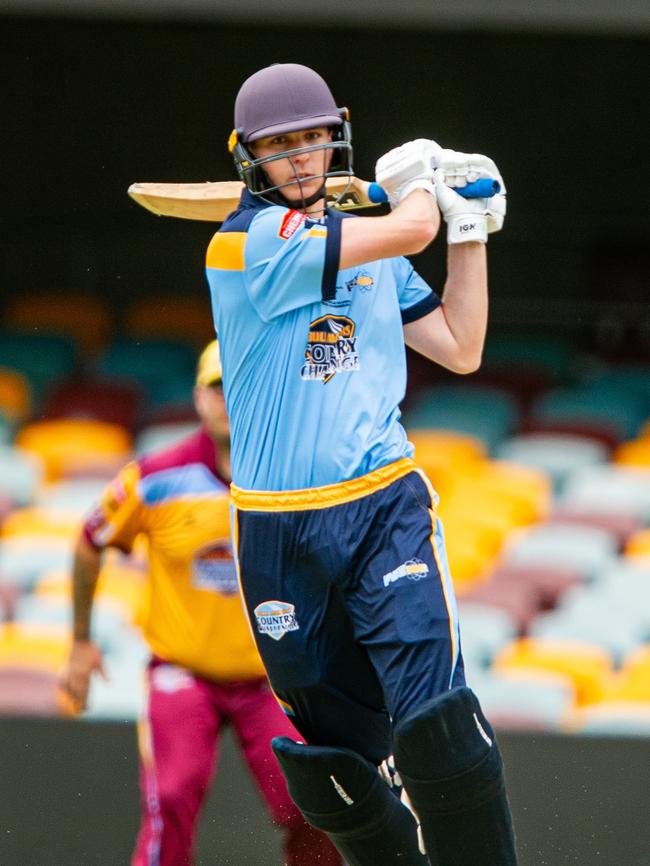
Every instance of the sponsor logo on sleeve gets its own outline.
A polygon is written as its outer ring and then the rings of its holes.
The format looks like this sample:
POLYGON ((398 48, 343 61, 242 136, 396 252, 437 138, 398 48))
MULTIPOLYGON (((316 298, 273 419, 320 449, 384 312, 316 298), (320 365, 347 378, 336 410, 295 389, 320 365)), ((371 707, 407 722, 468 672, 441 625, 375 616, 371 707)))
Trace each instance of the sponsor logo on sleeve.
POLYGON ((351 305, 354 289, 366 294, 370 292, 374 286, 374 277, 365 271, 359 271, 352 279, 348 280, 342 285, 337 285, 335 289, 335 298, 331 300, 323 302, 325 306, 336 307, 342 307, 351 305))
POLYGON ((429 574, 429 567, 425 562, 417 558, 413 558, 408 560, 392 571, 383 575, 383 583, 386 588, 391 584, 404 577, 417 582, 429 574))
POLYGON ((285 240, 289 240, 304 223, 306 218, 304 214, 295 210, 289 210, 285 215, 282 220, 279 231, 279 237, 285 240))
POLYGON ((298 630, 299 626, 295 613, 295 606, 286 602, 275 600, 270 600, 261 603, 254 609, 257 625, 257 629, 260 634, 265 634, 278 642, 286 633, 298 630))

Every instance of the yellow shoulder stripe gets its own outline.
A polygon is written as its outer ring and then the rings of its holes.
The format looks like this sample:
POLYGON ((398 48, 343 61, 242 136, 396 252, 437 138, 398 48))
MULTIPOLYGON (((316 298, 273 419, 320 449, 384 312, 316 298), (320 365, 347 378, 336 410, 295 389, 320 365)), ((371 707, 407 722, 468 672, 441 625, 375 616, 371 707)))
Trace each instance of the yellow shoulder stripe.
POLYGON ((247 236, 246 232, 220 232, 215 234, 209 245, 206 256, 206 267, 232 271, 243 271, 245 267, 244 251, 247 236))

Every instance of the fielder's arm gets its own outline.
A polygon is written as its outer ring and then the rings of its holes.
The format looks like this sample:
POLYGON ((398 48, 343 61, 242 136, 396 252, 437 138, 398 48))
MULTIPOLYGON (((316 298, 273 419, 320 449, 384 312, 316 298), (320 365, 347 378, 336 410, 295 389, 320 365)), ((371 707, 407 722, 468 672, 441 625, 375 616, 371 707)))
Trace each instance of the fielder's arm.
POLYGON ((90 638, 90 629, 93 604, 102 558, 102 552, 91 545, 82 533, 76 545, 74 553, 72 580, 73 622, 73 640, 67 662, 60 676, 60 686, 75 702, 77 709, 82 710, 86 708, 92 673, 98 674, 106 679, 101 650, 90 638))

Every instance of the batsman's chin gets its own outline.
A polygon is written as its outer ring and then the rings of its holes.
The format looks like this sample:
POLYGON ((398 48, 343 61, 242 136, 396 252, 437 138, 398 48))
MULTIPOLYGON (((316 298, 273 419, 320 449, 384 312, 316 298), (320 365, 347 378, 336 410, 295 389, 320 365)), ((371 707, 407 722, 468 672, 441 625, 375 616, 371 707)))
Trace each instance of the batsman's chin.
POLYGON ((282 188, 283 196, 289 201, 299 204, 317 193, 322 189, 324 182, 324 178, 320 177, 311 177, 308 179, 291 182, 282 188))

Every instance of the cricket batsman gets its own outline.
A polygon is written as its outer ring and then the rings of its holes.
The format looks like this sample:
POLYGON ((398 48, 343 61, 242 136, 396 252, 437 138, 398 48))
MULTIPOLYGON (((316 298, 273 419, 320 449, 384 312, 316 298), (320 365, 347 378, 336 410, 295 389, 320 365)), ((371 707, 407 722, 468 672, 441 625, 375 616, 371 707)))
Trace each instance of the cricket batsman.
POLYGON ((500 753, 493 730, 465 681, 456 607, 434 489, 413 459, 414 450, 398 420, 406 386, 405 344, 455 373, 470 373, 480 365, 487 323, 487 240, 502 227, 506 208, 503 181, 494 162, 484 155, 455 152, 426 139, 408 142, 378 159, 375 178, 388 195, 392 211, 379 217, 354 216, 327 209, 323 184, 331 176, 353 176, 350 113, 338 107, 326 82, 312 68, 284 62, 259 70, 244 82, 236 98, 230 148, 245 188, 240 204, 210 241, 206 261, 215 325, 222 349, 224 394, 231 422, 233 534, 240 579, 256 641, 277 699, 302 736, 276 738, 272 743, 294 799, 309 822, 329 835, 350 866, 515 866, 517 859, 500 753), (439 232, 441 217, 447 225, 447 272, 440 297, 417 274, 405 256, 425 251, 439 232), (501 192, 490 198, 466 199, 453 189, 487 176, 500 182, 501 192), (391 754, 403 789, 399 798, 378 772, 391 754))

